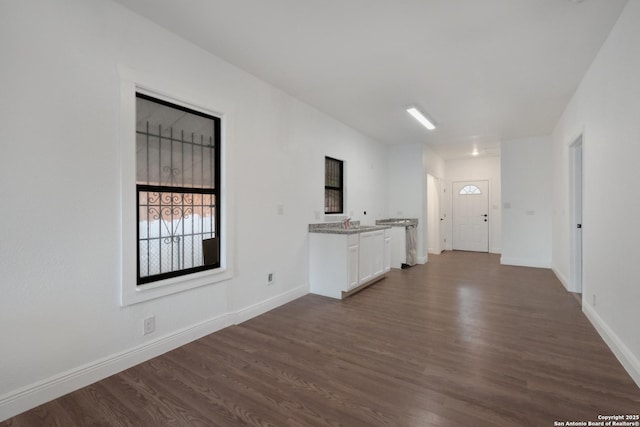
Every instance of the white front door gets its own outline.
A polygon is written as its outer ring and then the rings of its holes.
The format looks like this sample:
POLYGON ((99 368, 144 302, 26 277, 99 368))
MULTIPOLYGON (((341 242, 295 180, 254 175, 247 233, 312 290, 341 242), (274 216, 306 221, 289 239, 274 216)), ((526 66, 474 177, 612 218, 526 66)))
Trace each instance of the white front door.
POLYGON ((489 252, 488 232, 489 228, 488 191, 489 186, 487 181, 466 181, 464 182, 454 182, 452 195, 453 201, 453 250, 461 250, 483 252, 489 252))

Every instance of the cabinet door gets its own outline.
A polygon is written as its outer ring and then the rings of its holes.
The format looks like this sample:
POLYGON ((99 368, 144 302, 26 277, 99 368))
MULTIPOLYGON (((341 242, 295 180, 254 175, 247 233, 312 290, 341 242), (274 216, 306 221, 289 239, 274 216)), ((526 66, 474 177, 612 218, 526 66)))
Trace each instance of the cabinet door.
POLYGON ((359 283, 364 283, 373 278, 373 264, 372 253, 374 232, 360 233, 359 254, 359 283))
POLYGON ((386 272, 390 271, 391 267, 391 237, 389 236, 385 236, 384 243, 384 272, 386 272))
POLYGON ((384 255, 385 241, 384 230, 373 232, 372 253, 372 260, 373 276, 376 277, 382 275, 384 272, 384 255))
POLYGON ((359 249, 358 245, 353 245, 348 247, 348 263, 347 267, 348 271, 348 290, 353 289, 359 285, 359 249))

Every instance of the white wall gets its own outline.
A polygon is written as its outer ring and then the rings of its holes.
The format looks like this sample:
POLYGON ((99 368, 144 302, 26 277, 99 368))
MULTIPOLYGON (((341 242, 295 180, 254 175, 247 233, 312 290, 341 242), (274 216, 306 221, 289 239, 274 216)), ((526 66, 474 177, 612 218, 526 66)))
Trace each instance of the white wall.
POLYGON ((424 263, 428 261, 429 238, 428 233, 429 210, 428 201, 428 187, 427 178, 429 174, 435 177, 442 178, 445 174, 445 161, 425 144, 411 144, 409 145, 393 145, 388 147, 389 168, 388 191, 388 212, 390 217, 418 218, 419 222, 418 229, 417 254, 419 263, 424 263))
POLYGON ((388 189, 388 208, 389 216, 395 218, 418 218, 417 258, 419 263, 427 262, 426 215, 426 175, 423 164, 423 144, 411 144, 409 145, 393 145, 388 147, 389 170, 388 189))
POLYGON ((444 179, 445 175, 446 166, 446 162, 437 154, 430 148, 426 144, 423 148, 423 162, 424 168, 426 173, 431 175, 436 178, 444 179))
POLYGON ((502 142, 501 147, 502 187, 502 264, 549 268, 551 264, 552 173, 551 156, 551 138, 547 136, 502 142))
POLYGON ((0 199, 3 207, 0 223, 0 275, 2 282, 0 313, 0 420, 236 321, 240 321, 308 292, 308 226, 323 209, 324 155, 346 160, 347 208, 357 220, 387 217, 387 148, 111 2, 95 0, 62 0, 54 2, 0 2, 0 93, 0 144, 0 199), (224 114, 231 184, 235 262, 232 280, 129 306, 120 307, 121 227, 120 143, 118 129, 120 77, 117 70, 123 67, 149 76, 183 98, 224 114), (142 319, 151 314, 156 316, 156 333, 142 336, 142 319), (266 273, 275 272, 276 284, 266 287, 266 273), (284 215, 277 215, 277 205, 284 205, 284 215))
MULTIPOLYGON (((490 253, 500 253, 502 235, 501 226, 502 222, 501 217, 501 184, 500 157, 493 156, 492 156, 465 159, 449 160, 445 161, 447 193, 451 195, 452 183, 459 181, 488 180, 490 187, 489 248, 490 253)), ((453 199, 449 196, 447 199, 445 226, 444 226, 446 242, 446 250, 452 250, 452 220, 451 215, 452 209, 451 204, 453 199)))
POLYGON ((569 265, 570 254, 569 191, 569 162, 568 145, 583 133, 584 189, 583 212, 583 309, 634 379, 640 386, 640 311, 637 306, 640 299, 640 265, 638 261, 640 230, 636 225, 640 202, 634 190, 640 178, 638 163, 640 154, 640 54, 640 0, 630 0, 553 132, 553 229, 552 250, 554 270, 566 285, 571 280, 569 265), (596 298, 596 306, 592 304, 594 294, 596 298))

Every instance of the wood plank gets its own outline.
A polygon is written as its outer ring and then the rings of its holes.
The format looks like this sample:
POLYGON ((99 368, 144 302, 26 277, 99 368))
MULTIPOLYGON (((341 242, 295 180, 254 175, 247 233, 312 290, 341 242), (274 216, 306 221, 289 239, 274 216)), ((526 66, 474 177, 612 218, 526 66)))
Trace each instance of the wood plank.
POLYGON ((499 256, 479 253, 449 252, 429 256, 429 264, 387 273, 386 279, 341 301, 311 294, 236 326, 232 326, 10 419, 0 426, 169 425, 262 426, 439 426, 458 425, 491 426, 551 426, 556 421, 597 421, 598 414, 637 414, 640 410, 640 391, 582 313, 575 296, 566 292, 550 270, 499 265, 499 256))

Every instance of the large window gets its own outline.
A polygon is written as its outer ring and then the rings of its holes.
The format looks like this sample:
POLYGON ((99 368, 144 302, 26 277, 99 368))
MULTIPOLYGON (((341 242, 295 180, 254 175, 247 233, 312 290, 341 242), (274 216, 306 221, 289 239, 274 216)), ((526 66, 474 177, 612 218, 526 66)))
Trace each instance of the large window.
POLYGON ((325 214, 339 214, 344 213, 344 198, 343 161, 329 157, 325 157, 325 214))
POLYGON ((221 122, 220 118, 138 93, 136 97, 136 169, 137 217, 137 284, 141 285, 169 278, 220 267, 220 150, 221 122))

